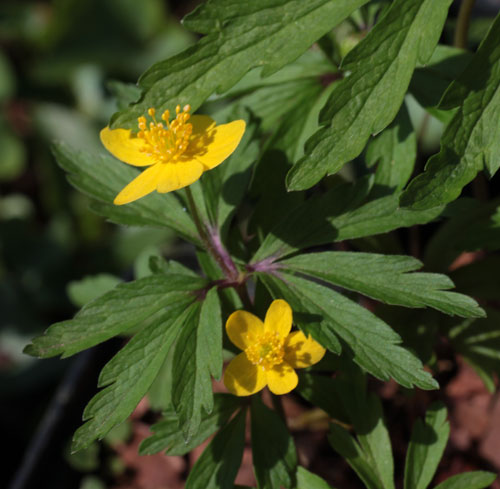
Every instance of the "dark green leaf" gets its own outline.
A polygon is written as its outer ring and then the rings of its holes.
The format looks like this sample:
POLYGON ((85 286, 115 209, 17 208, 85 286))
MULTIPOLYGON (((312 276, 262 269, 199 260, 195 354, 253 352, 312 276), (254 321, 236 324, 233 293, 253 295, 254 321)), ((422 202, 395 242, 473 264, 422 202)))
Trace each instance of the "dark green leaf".
POLYGON ((398 345, 402 340, 390 327, 371 312, 331 289, 287 273, 280 273, 279 278, 271 275, 258 274, 258 276, 266 285, 273 296, 284 298, 290 303, 294 312, 294 320, 303 330, 337 355, 341 350, 353 356, 353 360, 364 369, 381 380, 387 380, 392 377, 403 386, 408 387, 415 385, 423 389, 433 389, 439 387, 428 372, 424 371, 421 363, 412 353, 398 345))
POLYGON ((146 93, 139 103, 116 114, 111 122, 113 127, 135 127, 137 117, 145 113, 149 107, 154 107, 160 112, 167 108, 172 111, 176 105, 189 103, 195 111, 213 92, 222 93, 230 88, 254 67, 263 66, 262 76, 267 76, 296 59, 318 39, 344 19, 367 0, 312 0, 305 2, 298 0, 255 0, 246 4, 235 4, 230 0, 211 0, 204 3, 183 20, 188 29, 207 34, 196 44, 178 55, 154 65, 139 79, 139 85, 146 93))
POLYGON ((430 222, 441 214, 443 206, 423 211, 414 211, 399 208, 399 198, 397 194, 384 197, 360 205, 370 188, 369 182, 362 181, 355 185, 343 184, 318 197, 312 197, 292 210, 270 231, 252 259, 253 264, 268 258, 275 260, 301 249, 331 242, 364 237, 388 232, 398 228, 430 222))
POLYGON ((417 209, 424 209, 450 202, 457 198, 465 185, 471 181, 479 171, 484 169, 490 177, 497 171, 500 160, 500 130, 497 123, 500 109, 500 15, 499 15, 467 68, 448 88, 440 104, 440 108, 447 109, 460 107, 442 136, 440 152, 429 160, 423 173, 411 181, 401 200, 402 205, 417 209))
POLYGON ((378 196, 382 197, 393 190, 399 191, 405 186, 412 174, 416 158, 416 136, 405 104, 403 104, 396 118, 387 128, 370 142, 366 151, 366 161, 369 167, 378 163, 374 183, 375 187, 371 194, 372 198, 378 196))
POLYGON ((447 314, 465 317, 483 317, 485 313, 474 300, 464 295, 446 290, 455 287, 450 279, 444 275, 427 273, 410 273, 422 267, 422 263, 414 258, 400 255, 383 255, 371 253, 349 252, 324 252, 304 254, 279 262, 280 267, 322 279, 330 283, 355 291, 389 304, 400 305, 408 307, 432 307, 447 314))
POLYGON ((297 467, 297 489, 335 489, 330 486, 320 477, 301 466, 297 467))
POLYGON ((26 346, 25 352, 31 355, 45 358, 62 354, 64 358, 102 342, 132 327, 140 324, 146 319, 152 316, 158 311, 174 309, 179 303, 188 304, 194 300, 193 291, 202 288, 205 284, 204 279, 181 275, 154 275, 129 283, 120 284, 114 289, 83 307, 73 319, 54 324, 41 336, 34 339, 31 345, 26 346))
POLYGON ((241 463, 245 441, 245 428, 246 410, 243 409, 214 438, 206 448, 194 465, 190 473, 186 482, 186 489, 233 489, 234 481, 241 463))
POLYGON ((404 480, 404 489, 426 489, 434 476, 436 470, 441 458, 448 439, 450 427, 446 420, 447 414, 445 406, 441 403, 436 403, 430 406, 426 414, 425 422, 419 419, 415 423, 412 434, 406 457, 404 480))
POLYGON ((137 169, 119 161, 110 155, 102 154, 95 154, 74 150, 63 143, 53 144, 53 152, 58 163, 68 174, 68 181, 77 189, 96 200, 91 207, 95 212, 108 218, 113 222, 120 224, 142 226, 167 227, 174 230, 187 240, 198 243, 197 233, 193 223, 183 207, 173 193, 161 194, 155 192, 139 200, 126 205, 118 206, 112 204, 114 198, 125 186, 139 174, 137 169))
POLYGON ((112 80, 107 83, 107 87, 115 97, 118 109, 122 110, 129 106, 129 105, 138 101, 141 95, 141 89, 137 85, 129 83, 124 83, 116 80, 112 80))
POLYGON ((401 105, 417 63, 425 63, 431 56, 439 39, 451 0, 395 0, 382 18, 361 42, 348 53, 342 64, 343 71, 351 73, 339 83, 321 113, 320 122, 324 127, 314 134, 306 143, 305 156, 297 162, 287 176, 287 187, 292 190, 308 189, 326 174, 335 173, 346 163, 360 154, 371 135, 384 129, 395 117, 401 105))
POLYGON ((251 428, 252 450, 254 469, 259 489, 272 489, 280 487, 296 487, 297 455, 293 439, 279 414, 264 405, 259 397, 255 396, 252 398, 251 413, 251 428))
POLYGON ((385 489, 379 479, 377 474, 368 462, 362 449, 356 441, 348 432, 348 431, 339 425, 331 424, 328 439, 333 448, 347 461, 363 482, 367 489, 385 489))
POLYGON ((488 487, 498 477, 494 473, 482 471, 473 471, 454 475, 435 487, 435 489, 482 489, 488 487))
POLYGON ((172 401, 179 418, 180 427, 188 441, 197 431, 202 418, 202 408, 209 414, 213 407, 213 399, 211 379, 210 374, 219 379, 222 372, 222 326, 219 300, 216 288, 211 288, 201 306, 189 319, 186 323, 176 342, 173 363, 173 372, 172 401))
POLYGON ((233 414, 242 404, 241 399, 230 394, 215 394, 213 409, 210 414, 202 413, 202 419, 197 433, 187 442, 179 426, 179 417, 173 412, 166 413, 164 419, 150 428, 155 433, 141 443, 139 451, 140 455, 150 455, 164 450, 167 455, 184 455, 194 449, 219 429, 225 425, 233 414))
POLYGON ((101 439, 112 428, 125 420, 147 392, 157 375, 177 334, 191 313, 191 308, 177 304, 176 308, 166 313, 162 313, 146 327, 134 336, 127 344, 102 370, 99 379, 99 387, 108 386, 94 396, 84 410, 83 420, 87 422, 75 432, 72 448, 76 451, 86 447, 96 439, 101 439))

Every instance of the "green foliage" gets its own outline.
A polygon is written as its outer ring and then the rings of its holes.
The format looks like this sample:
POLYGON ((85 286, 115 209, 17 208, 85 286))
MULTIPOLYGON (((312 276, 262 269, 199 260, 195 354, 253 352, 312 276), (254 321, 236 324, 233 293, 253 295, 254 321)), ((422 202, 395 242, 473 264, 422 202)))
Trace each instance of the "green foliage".
POLYGON ((500 17, 499 15, 477 52, 462 74, 450 84, 438 106, 443 109, 452 109, 458 106, 458 111, 449 124, 441 140, 441 152, 429 159, 424 173, 413 180, 402 197, 401 204, 416 209, 424 209, 450 202, 458 197, 463 187, 473 179, 479 171, 484 169, 491 178, 498 169, 500 157, 500 144, 498 136, 497 115, 500 108, 500 96, 498 90, 500 79, 500 17))
POLYGON ((439 39, 439 34, 446 17, 451 0, 395 0, 383 17, 362 41, 343 59, 342 70, 350 73, 333 91, 320 116, 320 123, 324 126, 306 142, 306 156, 297 162, 287 177, 288 187, 293 190, 308 189, 325 175, 335 173, 347 162, 360 154, 371 134, 379 132, 391 123, 399 110, 417 62, 424 64, 430 57, 439 39))
POLYGON ((252 453, 258 487, 264 489, 272 489, 276 487, 295 487, 296 483, 297 457, 295 446, 291 436, 279 414, 265 406, 259 398, 252 399, 251 414, 252 440, 252 453))
POLYGON ((299 466, 297 472, 297 489, 332 489, 323 479, 313 473, 304 468, 299 466))
POLYGON ((233 489, 234 480, 240 464, 243 453, 244 444, 246 411, 243 409, 216 435, 204 451, 193 467, 186 482, 186 489, 233 489))
POLYGON ((447 412, 445 407, 441 403, 437 403, 430 406, 426 414, 425 421, 417 420, 413 429, 410 442, 407 453, 404 478, 404 489, 425 489, 432 480, 448 439, 450 427, 446 420, 447 412))
POLYGON ((468 472, 461 474, 456 474, 438 485, 435 489, 482 489, 487 487, 498 477, 493 473, 481 471, 475 471, 473 472, 468 472))
POLYGON ((328 0, 315 0, 305 3, 298 0, 257 0, 248 5, 234 3, 228 0, 210 0, 200 6, 184 20, 184 25, 189 29, 206 35, 196 45, 174 57, 154 65, 141 77, 139 84, 145 93, 140 102, 117 114, 112 121, 112 127, 136 127, 136 118, 146 113, 149 107, 155 107, 158 111, 173 110, 177 104, 190 104, 195 111, 211 94, 225 92, 241 79, 250 69, 264 65, 262 76, 269 75, 297 58, 318 39, 344 19, 367 0, 343 0, 335 2, 328 0), (294 35, 299 24, 301 36, 294 35))
POLYGON ((420 268, 423 264, 412 257, 384 255, 354 252, 323 252, 297 256, 290 259, 279 262, 280 267, 324 280, 329 283, 359 292, 373 298, 389 304, 400 305, 408 307, 422 307, 429 306, 450 315, 456 314, 465 317, 483 317, 485 313, 474 300, 464 295, 446 291, 454 286, 450 279, 444 275, 425 273, 410 273, 420 268))

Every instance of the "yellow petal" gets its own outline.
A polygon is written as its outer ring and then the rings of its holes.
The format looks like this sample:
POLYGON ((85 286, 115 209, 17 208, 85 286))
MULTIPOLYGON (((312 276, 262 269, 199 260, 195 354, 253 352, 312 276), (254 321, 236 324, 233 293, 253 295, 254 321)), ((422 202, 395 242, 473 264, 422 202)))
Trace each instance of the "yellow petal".
POLYGON ((264 388, 266 384, 266 373, 262 367, 259 367, 251 363, 247 358, 245 352, 238 355, 231 361, 226 369, 224 376, 224 383, 227 389, 233 394, 237 396, 245 396, 253 394, 264 388))
POLYGON ((158 182, 157 190, 161 193, 173 191, 187 186, 198 180, 204 171, 203 165, 193 159, 189 161, 180 161, 172 163, 161 163, 162 169, 158 182))
POLYGON ((310 336, 306 338, 303 332, 299 331, 289 334, 285 341, 285 352, 284 359, 294 368, 306 368, 320 361, 323 357, 326 351, 325 349, 310 336))
POLYGON ((281 338, 286 338, 292 327, 292 312, 291 308, 287 302, 281 299, 273 301, 267 311, 264 323, 265 323, 265 330, 270 331, 277 332, 281 338))
POLYGON ((267 381, 269 389, 275 394, 280 395, 288 393, 296 387, 298 383, 298 376, 292 367, 287 362, 283 362, 280 364, 275 366, 266 372, 267 376, 267 381))
MULTIPOLYGON (((202 132, 191 140, 185 154, 189 158, 194 158, 203 164, 207 169, 211 169, 217 166, 232 154, 237 147, 244 133, 246 124, 244 120, 238 120, 230 123, 208 128, 206 131, 202 132)), ((195 128, 194 123, 193 126, 193 135, 195 128)), ((208 124, 207 120, 204 124, 208 124)))
POLYGON ((144 140, 136 137, 132 137, 130 130, 122 129, 116 129, 112 130, 106 127, 100 131, 100 137, 101 141, 107 150, 120 160, 131 165, 138 166, 147 166, 153 164, 154 162, 151 157, 140 151, 140 150, 144 145, 144 140))
POLYGON ((257 339, 264 331, 264 324, 258 317, 246 311, 239 310, 232 313, 229 317, 226 323, 226 331, 232 343, 242 350, 255 343, 257 339))
POLYGON ((114 205, 121 205, 129 203, 138 199, 150 193, 156 189, 160 176, 162 168, 161 169, 162 164, 155 164, 142 172, 119 193, 114 200, 114 205))

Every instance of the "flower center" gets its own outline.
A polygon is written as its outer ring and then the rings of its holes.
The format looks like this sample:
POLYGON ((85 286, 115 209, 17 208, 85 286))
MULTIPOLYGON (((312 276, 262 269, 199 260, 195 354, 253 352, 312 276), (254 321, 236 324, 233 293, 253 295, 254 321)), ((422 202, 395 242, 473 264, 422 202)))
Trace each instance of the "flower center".
POLYGON ((248 359, 252 364, 261 366, 266 370, 270 369, 276 365, 282 363, 284 354, 284 340, 275 332, 265 332, 257 338, 256 342, 244 350, 248 359))
POLYGON ((166 110, 161 117, 164 122, 157 122, 154 108, 148 108, 148 114, 152 120, 149 124, 148 128, 146 117, 142 116, 138 118, 139 131, 137 137, 144 140, 145 144, 140 150, 153 158, 162 163, 173 162, 177 161, 187 148, 192 132, 192 124, 187 122, 190 117, 190 105, 185 105, 181 113, 181 108, 178 104, 176 108, 176 118, 170 122, 170 112, 166 110))

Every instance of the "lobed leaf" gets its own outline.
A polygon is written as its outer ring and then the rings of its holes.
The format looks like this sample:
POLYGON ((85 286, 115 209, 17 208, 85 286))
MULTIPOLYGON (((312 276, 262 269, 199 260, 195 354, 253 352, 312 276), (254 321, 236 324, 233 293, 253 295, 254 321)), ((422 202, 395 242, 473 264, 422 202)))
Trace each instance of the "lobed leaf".
POLYGON ((490 177, 494 175, 500 165, 500 129, 498 123, 498 114, 500 110, 500 15, 498 15, 475 55, 465 70, 448 88, 444 95, 439 107, 445 109, 459 108, 457 112, 447 127, 441 139, 441 151, 428 160, 424 172, 413 179, 401 198, 401 205, 415 209, 425 209, 450 202, 457 198, 465 185, 471 181, 479 171, 484 169, 490 177))
POLYGON ((103 438, 107 432, 127 418, 148 390, 158 373, 176 336, 190 314, 192 306, 186 309, 186 305, 178 302, 176 308, 159 316, 130 340, 127 344, 102 370, 99 379, 99 387, 108 386, 92 398, 84 410, 83 419, 86 423, 79 428, 75 433, 72 446, 73 451, 77 451, 90 445, 94 440, 103 438))
POLYGON ((202 413, 202 418, 197 433, 193 435, 189 441, 186 440, 182 431, 179 427, 179 419, 178 415, 172 412, 165 415, 163 420, 150 427, 154 434, 142 442, 139 448, 140 455, 151 455, 164 450, 166 454, 172 456, 177 455, 182 456, 194 449, 219 429, 226 425, 232 415, 242 404, 241 399, 230 394, 214 394, 214 405, 211 413, 202 413))
POLYGON ((220 379, 222 371, 222 325, 220 311, 220 305, 216 289, 212 288, 208 293, 200 308, 196 308, 187 320, 176 342, 173 363, 173 369, 172 402, 179 419, 179 427, 184 432, 187 442, 197 431, 202 419, 202 408, 208 413, 212 412, 213 404, 212 384, 210 374, 220 379))
POLYGON ((147 112, 148 107, 154 107, 161 112, 166 109, 173 110, 177 104, 190 104, 195 111, 212 93, 223 93, 232 87, 252 68, 263 67, 262 76, 267 76, 296 59, 318 39, 347 17, 368 0, 312 0, 305 2, 298 0, 255 0, 246 4, 236 4, 231 0, 209 0, 201 5, 183 20, 188 29, 207 34, 193 46, 173 57, 153 65, 139 80, 139 85, 145 94, 139 102, 113 116, 111 126, 135 128, 137 118, 147 112))
POLYGON ((206 283, 204 279, 178 274, 167 275, 159 274, 140 279, 133 282, 120 284, 110 291, 83 307, 73 319, 56 323, 50 327, 43 335, 34 339, 32 343, 25 348, 25 353, 44 358, 60 355, 64 358, 91 347, 123 332, 132 327, 140 324, 145 320, 161 310, 167 311, 175 309, 180 302, 186 304, 194 300, 193 291, 202 288, 206 283))
POLYGON ((324 175, 336 173, 343 165, 360 154, 372 134, 380 132, 394 119, 402 103, 417 63, 425 63, 430 57, 438 42, 451 0, 395 0, 385 14, 365 38, 350 51, 343 61, 342 68, 349 75, 337 84, 320 115, 320 123, 324 126, 307 141, 305 148, 305 156, 296 163, 287 176, 287 185, 290 190, 304 190, 317 183, 324 175))
POLYGON ((182 205, 173 193, 161 194, 155 192, 145 197, 124 206, 117 206, 113 204, 113 200, 124 187, 140 173, 137 169, 119 161, 110 155, 103 153, 96 154, 75 150, 63 143, 53 144, 52 151, 59 165, 68 173, 67 178, 70 183, 80 191, 95 200, 91 205, 92 210, 117 224, 141 226, 165 227, 173 229, 185 239, 198 244, 197 233, 194 224, 182 205))
POLYGON ((447 314, 465 317, 482 317, 486 315, 476 301, 462 294, 446 291, 454 286, 453 282, 445 275, 429 273, 410 273, 420 268, 423 263, 409 256, 353 252, 323 252, 304 254, 279 262, 279 266, 289 270, 299 272, 360 293, 389 304, 411 307, 432 307, 447 314))

